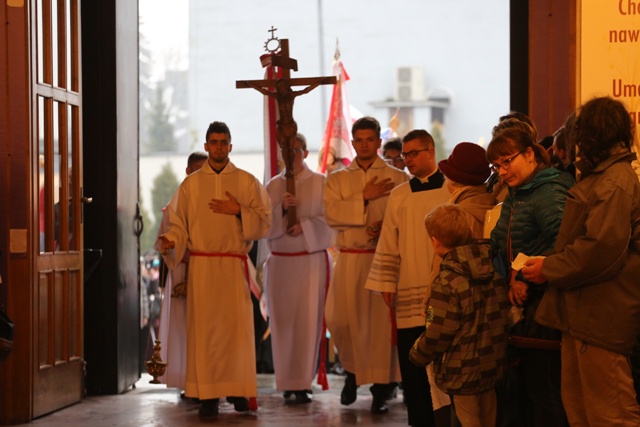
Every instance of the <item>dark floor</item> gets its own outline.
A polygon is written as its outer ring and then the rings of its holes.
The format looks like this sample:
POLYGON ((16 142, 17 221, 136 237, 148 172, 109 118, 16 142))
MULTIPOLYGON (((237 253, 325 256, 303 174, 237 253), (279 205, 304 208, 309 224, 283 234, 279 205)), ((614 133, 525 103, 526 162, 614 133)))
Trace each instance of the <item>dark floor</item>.
POLYGON ((198 405, 187 399, 181 399, 177 389, 168 389, 163 385, 149 385, 150 376, 145 373, 134 389, 122 394, 113 396, 90 396, 79 403, 23 425, 50 427, 170 426, 174 427, 215 425, 222 426, 290 427, 299 426, 372 426, 399 427, 407 425, 405 408, 402 402, 402 395, 400 391, 398 397, 388 402, 390 410, 388 414, 374 415, 370 414, 371 395, 366 385, 359 388, 357 401, 349 406, 342 406, 339 401, 344 377, 329 374, 330 390, 324 391, 314 384, 313 402, 306 404, 285 403, 281 393, 275 390, 274 376, 269 374, 258 374, 258 411, 242 414, 235 412, 232 405, 222 401, 220 405, 220 414, 210 419, 201 420, 198 415, 198 405))

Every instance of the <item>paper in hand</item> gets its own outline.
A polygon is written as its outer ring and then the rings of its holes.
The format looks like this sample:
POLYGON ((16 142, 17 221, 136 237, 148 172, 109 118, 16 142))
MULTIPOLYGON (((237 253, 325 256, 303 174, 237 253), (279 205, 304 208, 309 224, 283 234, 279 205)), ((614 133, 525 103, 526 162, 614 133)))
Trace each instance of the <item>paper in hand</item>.
POLYGON ((512 269, 519 271, 523 268, 527 260, 534 258, 545 258, 542 256, 528 256, 522 253, 519 253, 515 259, 513 260, 512 265, 511 264, 512 269))

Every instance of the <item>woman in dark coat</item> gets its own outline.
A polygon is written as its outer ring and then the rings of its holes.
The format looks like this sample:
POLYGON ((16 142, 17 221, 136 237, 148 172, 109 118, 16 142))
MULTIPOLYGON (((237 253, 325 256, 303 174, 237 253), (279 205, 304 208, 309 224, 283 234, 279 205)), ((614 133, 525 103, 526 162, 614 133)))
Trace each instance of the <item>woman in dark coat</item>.
MULTIPOLYGON (((560 396, 560 332, 537 324, 532 318, 545 290, 543 286, 532 287, 511 264, 518 255, 539 256, 552 252, 562 219, 567 192, 574 182, 571 176, 550 166, 548 152, 533 139, 531 134, 520 129, 504 129, 495 135, 488 147, 487 154, 493 168, 508 187, 508 195, 503 204, 500 217, 491 235, 496 270, 509 285, 509 299, 513 306, 512 312, 523 317, 510 331, 510 369, 507 374, 507 394, 500 406, 511 412, 517 404, 517 425, 530 426, 566 426, 566 419, 560 396), (513 393, 513 386, 518 384, 520 393, 513 393)), ((508 425, 514 425, 508 414, 503 413, 508 425)))

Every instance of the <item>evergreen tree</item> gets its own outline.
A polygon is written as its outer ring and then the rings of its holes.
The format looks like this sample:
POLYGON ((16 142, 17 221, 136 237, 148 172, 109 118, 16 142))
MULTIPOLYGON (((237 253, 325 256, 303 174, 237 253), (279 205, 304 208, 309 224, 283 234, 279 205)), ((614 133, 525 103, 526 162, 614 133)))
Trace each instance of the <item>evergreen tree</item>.
POLYGON ((179 186, 179 182, 168 160, 162 167, 158 175, 154 178, 151 190, 152 213, 150 214, 142 210, 141 214, 143 215, 145 227, 140 240, 140 248, 142 254, 152 248, 156 240, 158 231, 162 218, 162 211, 169 201, 179 186))
POLYGON ((162 214, 162 210, 171 199, 171 198, 177 189, 180 183, 169 162, 167 161, 162 167, 160 173, 154 178, 151 193, 153 214, 157 223, 160 221, 162 214))
POLYGON ((177 148, 176 139, 174 135, 174 127, 171 120, 170 108, 165 101, 164 96, 165 91, 162 83, 157 83, 155 91, 155 98, 152 104, 146 120, 146 129, 148 137, 147 143, 143 145, 142 153, 175 152, 177 148))
POLYGON ((143 204, 143 199, 141 194, 140 197, 140 215, 142 216, 144 228, 142 233, 140 237, 140 253, 145 253, 152 249, 154 245, 157 236, 157 232, 153 233, 154 228, 156 231, 158 228, 153 218, 146 209, 143 204))

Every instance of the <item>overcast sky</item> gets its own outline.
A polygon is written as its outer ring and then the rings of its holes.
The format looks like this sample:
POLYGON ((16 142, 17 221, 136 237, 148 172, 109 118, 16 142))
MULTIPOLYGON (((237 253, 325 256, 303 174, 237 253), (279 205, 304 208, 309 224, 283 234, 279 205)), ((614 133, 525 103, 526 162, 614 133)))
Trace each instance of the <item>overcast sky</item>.
POLYGON ((170 64, 172 68, 185 69, 188 59, 188 0, 139 0, 140 30, 144 37, 151 52, 152 58, 152 74, 154 80, 160 79, 164 73, 165 64, 170 64))

